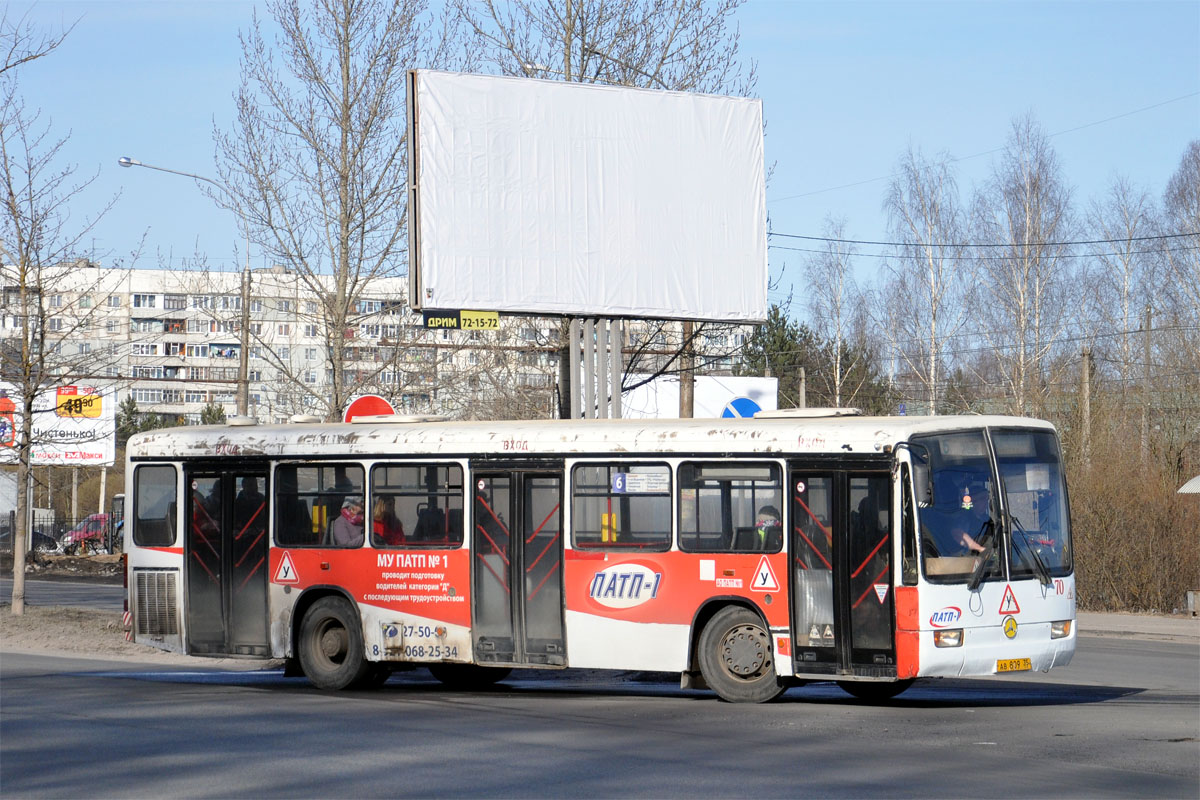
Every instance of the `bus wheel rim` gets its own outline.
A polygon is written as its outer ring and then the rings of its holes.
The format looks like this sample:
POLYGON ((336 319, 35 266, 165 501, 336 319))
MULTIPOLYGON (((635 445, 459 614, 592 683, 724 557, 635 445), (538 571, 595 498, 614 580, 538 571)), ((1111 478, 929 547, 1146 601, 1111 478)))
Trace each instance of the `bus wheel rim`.
POLYGON ((751 679, 762 675, 769 666, 769 643, 764 631, 756 625, 737 625, 727 632, 721 643, 721 657, 726 669, 730 674, 743 679, 751 679))
POLYGON ((319 651, 324 658, 332 662, 340 662, 345 655, 348 648, 348 638, 345 629, 331 621, 322 629, 317 638, 319 651))

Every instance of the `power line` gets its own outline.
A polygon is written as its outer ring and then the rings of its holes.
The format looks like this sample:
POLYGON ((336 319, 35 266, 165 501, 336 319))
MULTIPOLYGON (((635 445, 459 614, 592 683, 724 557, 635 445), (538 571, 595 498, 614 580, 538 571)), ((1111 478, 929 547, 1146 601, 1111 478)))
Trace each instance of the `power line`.
MULTIPOLYGON (((1146 333, 1141 328, 1061 337, 1045 343, 1054 346, 1146 333)), ((939 350, 939 356, 944 357, 1013 349, 1022 345, 1020 342, 1004 342, 993 345, 985 345, 978 347, 967 347, 950 350, 939 350)), ((911 337, 883 343, 887 349, 902 349, 915 346, 922 347, 927 346, 928 339, 911 337)), ((977 331, 955 332, 938 338, 938 342, 945 343, 955 339, 986 338, 985 332, 977 331)), ((1166 325, 1152 329, 1151 333, 1182 331, 1199 331, 1200 326, 1192 325, 1166 325)), ((782 355, 795 355, 806 351, 800 348, 788 348, 773 351, 782 355)), ((1102 358, 1096 354, 1097 359, 1102 358)))
MULTIPOLYGON (((1200 91, 1184 95, 1102 119, 1067 129, 1048 134, 1046 138, 1052 138, 1116 120, 1200 95, 1200 91)), ((886 175, 773 199, 772 203, 807 197, 847 188, 851 188, 893 178, 897 173, 886 175)), ((956 163, 981 157, 1003 151, 1003 146, 970 155, 956 158, 949 159, 949 163, 956 163)))
MULTIPOLYGON (((768 235, 796 239, 837 243, 880 246, 961 248, 990 248, 1013 247, 1014 243, 956 243, 880 241, 845 239, 774 232, 768 235)), ((1200 236, 1200 232, 1187 232, 1183 233, 1105 239, 1036 242, 1032 243, 1042 247, 1059 247, 1101 244, 1116 244, 1129 242, 1154 241, 1200 236)))
MULTIPOLYGON (((1139 249, 1133 253, 1113 252, 1089 253, 1057 253, 1052 258, 1063 259, 1115 257, 1131 255, 1146 255, 1156 253, 1179 253, 1200 250, 1200 245, 1183 247, 1139 249)), ((940 255, 939 258, 950 261, 1007 261, 1020 258, 1020 255, 940 255)), ((768 244, 768 249, 827 255, 828 251, 819 249, 790 247, 783 245, 768 244)), ((864 258, 883 259, 895 257, 895 254, 881 253, 855 253, 847 258, 864 258)))

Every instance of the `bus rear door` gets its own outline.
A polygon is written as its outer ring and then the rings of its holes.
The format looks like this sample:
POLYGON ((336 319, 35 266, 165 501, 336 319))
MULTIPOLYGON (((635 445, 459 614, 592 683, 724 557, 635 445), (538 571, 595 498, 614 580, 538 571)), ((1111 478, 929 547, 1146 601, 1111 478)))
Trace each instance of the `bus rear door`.
POLYGON ((191 470, 187 477, 190 489, 185 543, 185 577, 187 588, 187 652, 202 655, 269 655, 267 596, 267 475, 266 471, 206 469, 191 470))
POLYGON ((890 477, 887 471, 820 469, 794 463, 790 469, 792 610, 794 669, 797 674, 825 674, 885 677, 895 676, 894 623, 891 562, 890 477))

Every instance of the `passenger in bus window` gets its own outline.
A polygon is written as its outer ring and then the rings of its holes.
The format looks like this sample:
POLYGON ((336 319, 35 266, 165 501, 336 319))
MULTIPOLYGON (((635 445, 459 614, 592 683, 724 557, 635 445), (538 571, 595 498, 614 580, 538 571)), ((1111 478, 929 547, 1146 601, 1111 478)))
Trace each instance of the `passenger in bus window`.
POLYGON ((395 498, 386 496, 375 497, 373 508, 373 538, 377 544, 394 545, 404 544, 406 540, 402 523, 397 517, 394 511, 395 503, 395 498))
POLYGON ((235 519, 242 521, 249 521, 261 512, 266 497, 258 489, 258 479, 254 477, 244 476, 241 482, 241 489, 235 499, 235 519))
POLYGON ((350 547, 358 547, 362 545, 364 533, 364 510, 362 498, 358 496, 349 496, 343 502, 341 512, 331 525, 331 531, 332 541, 335 546, 350 547))
POLYGON ((757 545, 760 550, 770 551, 779 549, 782 541, 782 531, 779 511, 774 505, 764 505, 759 509, 756 520, 756 528, 758 540, 757 545))

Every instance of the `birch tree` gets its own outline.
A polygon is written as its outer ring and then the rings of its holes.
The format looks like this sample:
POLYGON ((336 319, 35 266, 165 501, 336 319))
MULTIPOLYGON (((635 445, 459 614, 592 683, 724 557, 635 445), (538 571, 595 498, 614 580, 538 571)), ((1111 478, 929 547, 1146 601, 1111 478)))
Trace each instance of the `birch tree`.
POLYGON ((1161 248, 1175 290, 1195 321, 1200 321, 1200 140, 1193 140, 1187 147, 1176 171, 1172 176, 1164 194, 1162 234, 1167 237, 1161 248))
MULTIPOLYGON (((827 217, 823 228, 824 250, 806 259, 806 290, 814 331, 831 343, 832 373, 827 377, 828 391, 835 407, 853 403, 861 383, 852 382, 850 377, 856 365, 853 356, 865 354, 863 348, 851 349, 852 340, 862 343, 861 295, 853 273, 854 246, 845 241, 846 220, 827 217)), ((860 370, 858 376, 861 382, 862 374, 860 370)))
POLYGON ((1153 388, 1157 411, 1156 425, 1161 431, 1164 454, 1178 483, 1193 476, 1200 467, 1200 354, 1200 140, 1194 140, 1187 147, 1164 193, 1159 242, 1156 248, 1160 259, 1162 279, 1156 282, 1156 306, 1161 309, 1160 324, 1153 332, 1155 343, 1153 354, 1156 376, 1153 388))
POLYGON ((1086 270, 1084 283, 1089 289, 1083 300, 1088 311, 1085 316, 1093 328, 1089 333, 1101 335, 1098 346, 1111 352, 1123 394, 1140 373, 1137 334, 1154 282, 1153 245, 1146 242, 1147 237, 1152 236, 1157 226, 1157 212, 1148 194, 1132 185, 1127 179, 1119 177, 1113 180, 1105 196, 1092 203, 1088 219, 1092 239, 1109 241, 1097 246, 1098 254, 1086 270))
POLYGON ((975 198, 976 241, 993 246, 974 261, 975 292, 973 306, 977 310, 983 337, 992 348, 1014 412, 1024 414, 1039 410, 1047 385, 1060 376, 1053 358, 1073 321, 1071 301, 1076 294, 1069 242, 1077 231, 1071 214, 1070 191, 1063 181, 1058 158, 1042 128, 1032 117, 1027 116, 1013 121, 1008 141, 989 181, 975 198))
POLYGON ((877 313, 891 341, 894 356, 911 376, 924 388, 930 414, 938 414, 939 388, 947 343, 960 332, 966 317, 965 299, 967 270, 963 267, 964 222, 950 157, 943 154, 932 160, 911 149, 904 155, 888 189, 884 205, 888 212, 891 235, 899 243, 883 267, 884 290, 880 296, 883 306, 877 313))

